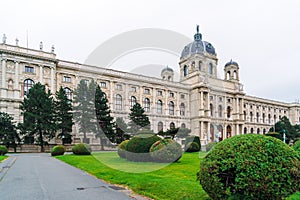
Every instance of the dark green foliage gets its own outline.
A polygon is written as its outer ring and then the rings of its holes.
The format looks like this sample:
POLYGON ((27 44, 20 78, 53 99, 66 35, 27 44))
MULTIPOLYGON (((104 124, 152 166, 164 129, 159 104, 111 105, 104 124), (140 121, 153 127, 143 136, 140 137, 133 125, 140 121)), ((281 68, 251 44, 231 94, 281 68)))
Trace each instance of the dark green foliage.
POLYGON ((212 199, 253 199, 257 200, 274 199, 281 199, 290 195, 300 189, 300 156, 291 148, 279 140, 272 137, 266 137, 262 135, 254 134, 247 134, 245 135, 240 135, 229 138, 215 145, 213 149, 208 153, 201 163, 198 177, 203 188, 212 199))
POLYGON ((0 112, 0 143, 4 144, 8 148, 13 146, 15 153, 16 151, 17 144, 19 144, 21 140, 20 139, 19 135, 16 130, 16 127, 13 121, 13 117, 6 113, 2 112, 0 112))
POLYGON ((65 146, 61 145, 56 145, 58 146, 54 146, 51 151, 51 156, 63 155, 64 154, 66 150, 65 146))
POLYGON ((187 143, 185 147, 185 152, 196 152, 200 151, 200 149, 199 145, 195 142, 189 142, 191 143, 187 143))
POLYGON ((173 129, 168 129, 168 130, 164 132, 162 131, 159 132, 158 135, 163 136, 165 138, 169 138, 174 139, 175 136, 179 130, 179 128, 171 128, 173 129))
POLYGON ((49 89, 47 93, 45 86, 40 83, 37 83, 30 89, 28 94, 25 97, 23 102, 21 102, 20 108, 24 117, 24 122, 20 126, 22 131, 26 136, 35 138, 37 143, 41 146, 41 151, 44 152, 44 145, 50 140, 55 137, 55 134, 57 129, 55 117, 55 105, 49 89))
POLYGON ((101 145, 102 151, 104 148, 104 142, 107 138, 113 143, 117 142, 116 141, 116 135, 113 129, 114 129, 113 117, 111 117, 111 112, 108 105, 108 101, 106 97, 105 93, 103 93, 99 86, 100 85, 96 85, 95 98, 95 111, 98 124, 98 128, 96 136, 100 138, 101 145))
POLYGON ((186 149, 184 150, 188 149, 188 144, 192 142, 196 142, 198 144, 199 148, 200 151, 201 147, 200 138, 197 136, 188 136, 187 138, 186 136, 185 145, 184 149, 186 149))
POLYGON ((283 141, 283 138, 281 134, 276 132, 269 132, 264 135, 269 136, 270 136, 278 139, 282 141, 283 141))
POLYGON ((118 145, 118 154, 120 158, 126 158, 126 148, 127 144, 129 141, 130 140, 126 140, 122 142, 118 145))
POLYGON ((131 161, 150 161, 152 160, 149 152, 151 147, 156 141, 160 140, 162 139, 157 136, 152 134, 139 134, 130 139, 126 146, 126 158, 131 161))
POLYGON ((74 126, 72 110, 72 105, 71 100, 68 99, 66 95, 65 91, 61 86, 59 90, 59 91, 56 92, 56 99, 55 103, 56 111, 56 116, 57 128, 59 132, 58 137, 62 139, 63 146, 66 143, 71 143, 72 141, 72 134, 71 136, 72 128, 73 124, 74 126))
POLYGON ((300 140, 296 141, 293 145, 293 149, 299 153, 300 156, 300 140))
POLYGON ((72 147, 72 150, 73 154, 80 155, 90 155, 92 151, 90 145, 83 143, 79 143, 81 144, 78 144, 72 147))
POLYGON ((116 120, 116 143, 119 144, 123 141, 126 140, 127 140, 131 137, 129 136, 131 135, 127 134, 128 130, 127 124, 124 122, 123 118, 119 117, 116 120))
POLYGON ((191 133, 191 129, 185 128, 179 128, 178 133, 177 131, 176 137, 180 138, 184 138, 189 137, 187 136, 191 133))
POLYGON ((215 146, 216 142, 211 142, 207 144, 206 147, 206 151, 208 152, 209 151, 215 146))
POLYGON ((158 162, 169 163, 178 161, 181 158, 182 154, 182 149, 180 144, 171 139, 164 139, 156 142, 151 146, 150 150, 150 154, 154 162, 158 162))
POLYGON ((150 123, 149 119, 145 113, 144 109, 143 109, 139 103, 137 103, 130 109, 131 113, 129 115, 130 120, 129 125, 129 126, 131 133, 135 133, 139 130, 143 128, 145 129, 149 129, 150 125, 150 123))
POLYGON ((0 145, 0 154, 1 156, 5 155, 8 151, 7 147, 2 145, 0 145))

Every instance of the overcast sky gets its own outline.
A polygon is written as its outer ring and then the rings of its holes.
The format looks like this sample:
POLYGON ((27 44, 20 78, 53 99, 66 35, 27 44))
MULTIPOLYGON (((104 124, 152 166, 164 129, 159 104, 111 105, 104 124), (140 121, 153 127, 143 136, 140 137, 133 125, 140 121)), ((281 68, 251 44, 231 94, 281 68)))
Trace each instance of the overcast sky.
MULTIPOLYGON (((203 39, 210 42, 215 47, 219 61, 218 69, 220 77, 223 77, 223 65, 231 59, 238 62, 240 66, 240 78, 246 92, 250 95, 288 102, 293 102, 300 98, 299 76, 300 72, 300 3, 296 0, 264 0, 241 1, 237 0, 212 0, 208 1, 192 0, 187 1, 155 0, 148 1, 134 0, 99 0, 91 1, 58 0, 44 1, 38 0, 25 1, 10 0, 1 2, 0 22, 1 26, 0 33, 1 38, 5 32, 8 44, 15 44, 16 37, 20 40, 19 45, 26 46, 26 32, 28 32, 28 43, 30 48, 38 49, 40 40, 44 42, 44 50, 50 49, 54 43, 57 58, 84 63, 91 52, 104 42, 113 37, 128 31, 145 28, 156 28, 170 30, 184 35, 192 39, 195 32, 195 25, 199 24, 203 39)), ((120 59, 113 68, 130 71, 130 62, 134 62, 129 54, 122 64, 120 59)), ((177 72, 179 57, 165 55, 168 63, 160 63, 171 65, 177 72)))

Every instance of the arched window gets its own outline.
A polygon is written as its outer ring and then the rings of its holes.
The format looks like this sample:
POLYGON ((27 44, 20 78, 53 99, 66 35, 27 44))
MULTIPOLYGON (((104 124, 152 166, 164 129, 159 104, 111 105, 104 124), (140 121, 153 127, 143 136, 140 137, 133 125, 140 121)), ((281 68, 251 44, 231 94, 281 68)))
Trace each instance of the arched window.
POLYGON ((136 104, 137 100, 135 96, 131 96, 130 99, 130 109, 132 109, 135 104, 136 104))
POLYGON ((277 118, 275 114, 274 116, 274 123, 278 122, 277 121, 277 118))
POLYGON ((230 80, 230 72, 229 70, 226 74, 226 80, 230 80))
POLYGON ((246 116, 246 111, 242 112, 244 113, 244 119, 246 122, 247 114, 246 116))
POLYGON ((29 92, 30 88, 32 88, 34 84, 34 81, 30 79, 26 79, 25 81, 24 79, 24 96, 26 96, 29 92))
POLYGON ((195 66, 195 61, 193 61, 192 64, 192 70, 194 70, 195 66))
POLYGON ((144 101, 144 108, 145 112, 150 112, 150 102, 149 98, 145 98, 144 101))
POLYGON ((158 114, 162 114, 162 108, 163 104, 161 100, 158 100, 157 103, 157 112, 158 114))
POLYGON ((263 134, 266 134, 266 129, 263 129, 263 134))
POLYGON ((227 108, 227 118, 230 118, 231 116, 231 109, 229 105, 227 108))
POLYGON ((9 90, 13 90, 13 80, 11 79, 9 79, 8 84, 8 88, 9 90))
POLYGON ((169 113, 170 115, 174 115, 174 103, 175 102, 171 101, 169 103, 169 113))
POLYGON ((170 125, 170 129, 174 129, 175 127, 175 126, 174 122, 171 122, 170 125))
POLYGON ((211 63, 209 63, 209 74, 212 75, 213 75, 213 64, 211 63))
POLYGON ((223 113, 222 106, 223 105, 219 105, 218 108, 218 115, 220 119, 222 116, 222 111, 223 113))
POLYGON ((231 127, 229 124, 226 129, 226 136, 227 138, 231 137, 231 130, 232 132, 231 127))
POLYGON ((122 96, 118 94, 116 94, 115 99, 115 106, 116 110, 122 110, 122 96))
POLYGON ((235 71, 234 70, 233 77, 236 81, 237 79, 237 72, 235 71))
POLYGON ((254 129, 252 127, 250 130, 250 133, 254 133, 254 129))
POLYGON ((253 114, 254 113, 250 112, 250 122, 253 122, 253 114))
POLYGON ((182 103, 180 105, 180 115, 183 116, 185 115, 185 105, 186 104, 182 103))
POLYGON ((199 70, 202 71, 202 61, 199 61, 199 70))
POLYGON ((263 123, 265 123, 265 113, 263 113, 262 118, 263 123))
POLYGON ((257 128, 257 134, 260 134, 260 130, 261 129, 257 128))
POLYGON ((244 134, 247 134, 247 128, 245 126, 244 130, 244 134))
POLYGON ((163 130, 163 122, 158 122, 158 132, 164 131, 163 130))
POLYGON ((181 128, 186 128, 186 124, 184 123, 182 123, 181 126, 181 128))
POLYGON ((256 122, 259 123, 259 113, 257 111, 256 116, 256 122))
POLYGON ((184 65, 183 71, 184 77, 188 75, 188 69, 187 65, 184 65))
POLYGON ((268 123, 271 124, 271 116, 272 115, 268 114, 268 123))
POLYGON ((213 112, 214 112, 213 108, 213 104, 210 104, 210 116, 213 117, 213 112))
POLYGON ((70 88, 66 87, 65 86, 64 90, 66 94, 67 99, 70 100, 72 99, 72 90, 70 88))

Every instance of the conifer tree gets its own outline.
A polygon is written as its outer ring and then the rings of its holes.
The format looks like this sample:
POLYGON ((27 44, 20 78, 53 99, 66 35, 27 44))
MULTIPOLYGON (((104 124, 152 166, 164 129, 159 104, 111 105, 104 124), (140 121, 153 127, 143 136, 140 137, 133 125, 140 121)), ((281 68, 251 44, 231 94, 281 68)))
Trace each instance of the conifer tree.
POLYGON ((128 127, 124 120, 122 119, 124 118, 118 117, 116 120, 116 143, 119 144, 123 141, 126 140, 128 140, 130 137, 128 133, 127 135, 128 131, 128 127))
POLYGON ((13 117, 6 113, 2 112, 0 112, 0 143, 5 145, 8 148, 13 146, 15 153, 16 151, 17 144, 19 144, 21 140, 20 139, 19 135, 16 129, 16 127, 13 121, 13 117))
POLYGON ((143 128, 144 129, 149 129, 150 127, 150 123, 149 119, 145 113, 144 109, 143 109, 139 103, 137 103, 130 109, 131 113, 129 115, 130 120, 129 124, 130 130, 130 132, 134 134, 138 132, 137 131, 143 128))

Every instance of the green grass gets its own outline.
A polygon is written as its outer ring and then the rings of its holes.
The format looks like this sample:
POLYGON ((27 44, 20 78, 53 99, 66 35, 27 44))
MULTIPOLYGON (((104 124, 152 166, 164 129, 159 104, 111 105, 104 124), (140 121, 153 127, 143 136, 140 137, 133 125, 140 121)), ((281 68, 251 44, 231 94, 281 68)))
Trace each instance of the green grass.
MULTIPOLYGON (((154 199, 173 199, 204 200, 209 198, 196 179, 196 174, 199 169, 199 163, 206 154, 202 152, 198 153, 184 153, 183 156, 178 163, 173 163, 169 165, 156 163, 142 163, 130 162, 119 158, 116 152, 103 152, 99 153, 95 153, 91 156, 80 156, 72 155, 57 156, 57 158, 69 164, 88 172, 93 175, 110 183, 122 185, 128 187, 138 194, 144 195, 154 199)), ((286 199, 288 200, 300 200, 300 192, 297 192, 286 199)))
POLYGON ((1 162, 7 158, 9 156, 0 156, 0 162, 1 162))
POLYGON ((127 186, 135 192, 149 197, 155 199, 208 199, 208 196, 201 187, 198 181, 196 181, 196 174, 199 169, 200 160, 205 156, 205 153, 185 153, 178 163, 174 163, 165 167, 165 164, 153 163, 142 163, 128 162, 125 160, 118 157, 117 153, 113 152, 104 152, 102 153, 94 153, 93 156, 79 156, 71 155, 57 156, 57 158, 83 170, 99 178, 114 184, 118 184, 127 186), (160 169, 152 172, 141 173, 143 170, 148 171, 153 169, 160 169), (110 167, 102 163, 110 163, 110 167), (129 173, 128 171, 132 172, 136 170, 138 173, 129 173), (118 168, 124 171, 117 170, 112 168, 118 168))

